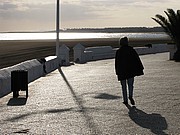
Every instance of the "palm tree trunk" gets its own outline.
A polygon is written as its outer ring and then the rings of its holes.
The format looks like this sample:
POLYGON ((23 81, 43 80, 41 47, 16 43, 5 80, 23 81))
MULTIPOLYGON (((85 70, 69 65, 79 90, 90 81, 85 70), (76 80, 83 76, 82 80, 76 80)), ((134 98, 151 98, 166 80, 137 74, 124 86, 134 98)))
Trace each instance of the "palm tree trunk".
POLYGON ((177 50, 174 54, 174 60, 178 62, 180 62, 180 43, 176 43, 177 49, 177 50))

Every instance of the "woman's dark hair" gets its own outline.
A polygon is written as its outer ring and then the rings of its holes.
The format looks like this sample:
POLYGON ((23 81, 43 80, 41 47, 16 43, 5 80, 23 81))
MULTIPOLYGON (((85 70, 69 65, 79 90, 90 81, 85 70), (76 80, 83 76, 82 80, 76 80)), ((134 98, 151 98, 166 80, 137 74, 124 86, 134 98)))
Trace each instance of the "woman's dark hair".
POLYGON ((120 39, 120 46, 128 45, 128 38, 126 37, 124 37, 120 39))

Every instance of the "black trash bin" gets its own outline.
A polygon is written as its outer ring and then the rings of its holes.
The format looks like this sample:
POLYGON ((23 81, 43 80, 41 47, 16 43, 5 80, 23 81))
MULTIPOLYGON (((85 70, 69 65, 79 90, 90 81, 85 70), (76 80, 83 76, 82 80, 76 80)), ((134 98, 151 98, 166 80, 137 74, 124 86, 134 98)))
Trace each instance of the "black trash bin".
POLYGON ((24 70, 14 70, 16 71, 12 71, 11 74, 11 91, 13 91, 13 97, 15 98, 19 96, 19 92, 20 90, 25 91, 26 91, 26 97, 28 97, 28 71, 24 70))

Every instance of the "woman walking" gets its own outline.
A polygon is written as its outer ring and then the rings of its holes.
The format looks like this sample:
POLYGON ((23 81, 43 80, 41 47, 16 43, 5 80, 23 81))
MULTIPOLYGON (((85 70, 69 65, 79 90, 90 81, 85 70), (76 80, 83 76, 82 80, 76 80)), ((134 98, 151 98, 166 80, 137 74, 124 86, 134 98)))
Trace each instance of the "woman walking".
POLYGON ((123 102, 124 104, 128 104, 127 87, 128 84, 129 95, 129 99, 132 105, 135 105, 135 102, 133 98, 134 78, 135 76, 139 76, 144 74, 143 71, 144 68, 142 63, 137 53, 133 48, 134 47, 129 46, 128 38, 126 37, 120 39, 120 48, 117 50, 115 58, 115 66, 116 74, 118 78, 118 79, 121 83, 122 89, 123 98, 123 102))

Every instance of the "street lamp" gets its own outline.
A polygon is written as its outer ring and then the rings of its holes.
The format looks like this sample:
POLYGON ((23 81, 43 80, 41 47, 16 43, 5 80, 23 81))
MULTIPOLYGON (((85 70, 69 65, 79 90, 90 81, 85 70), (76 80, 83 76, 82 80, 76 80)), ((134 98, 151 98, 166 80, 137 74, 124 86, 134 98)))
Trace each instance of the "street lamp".
POLYGON ((56 56, 60 55, 59 54, 58 52, 59 50, 59 25, 60 27, 59 22, 59 1, 61 0, 57 0, 57 4, 56 15, 56 35, 57 33, 56 40, 56 56))

